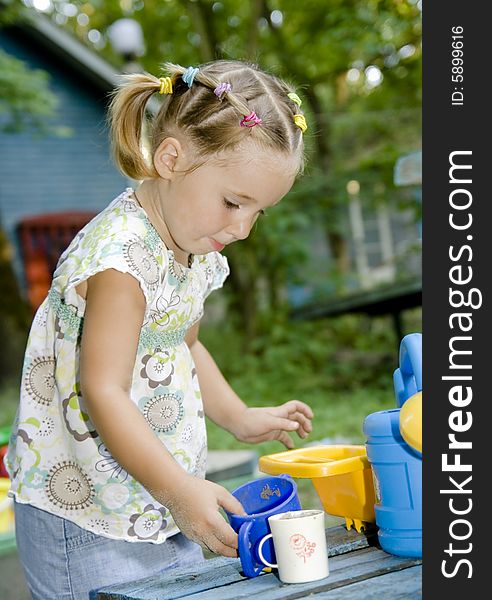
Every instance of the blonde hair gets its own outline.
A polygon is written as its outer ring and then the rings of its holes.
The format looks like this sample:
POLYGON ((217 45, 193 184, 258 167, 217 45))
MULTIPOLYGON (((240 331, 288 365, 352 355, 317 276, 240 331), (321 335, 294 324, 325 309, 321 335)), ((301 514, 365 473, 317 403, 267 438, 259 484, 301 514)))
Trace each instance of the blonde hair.
MULTIPOLYGON (((186 68, 172 63, 164 63, 164 69, 171 79, 173 88, 172 94, 164 95, 162 105, 154 118, 150 138, 151 156, 166 137, 183 135, 200 156, 205 159, 223 151, 236 149, 245 139, 251 139, 262 148, 298 158, 298 172, 302 171, 304 164, 304 148, 302 130, 294 121, 294 117, 303 114, 299 107, 288 95, 294 93, 294 89, 284 81, 261 70, 255 65, 239 61, 218 60, 200 66, 190 87, 182 78, 186 68), (241 119, 253 112, 262 120, 261 124, 253 127, 240 127, 241 119), (232 89, 218 98, 214 91, 222 83, 229 83, 232 89)), ((125 175, 136 180, 159 177, 153 166, 146 160, 142 152, 142 127, 146 118, 146 106, 153 94, 161 90, 161 79, 146 73, 123 75, 122 82, 113 93, 109 109, 109 118, 114 158, 118 167, 125 175)))

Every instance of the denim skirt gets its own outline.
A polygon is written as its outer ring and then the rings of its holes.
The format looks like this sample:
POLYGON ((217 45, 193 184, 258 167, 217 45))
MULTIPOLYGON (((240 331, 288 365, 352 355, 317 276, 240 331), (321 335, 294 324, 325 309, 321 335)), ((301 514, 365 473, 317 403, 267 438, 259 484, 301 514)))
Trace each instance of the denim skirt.
POLYGON ((173 536, 160 545, 147 542, 130 542, 102 537, 81 528, 72 522, 30 505, 14 502, 15 528, 18 554, 33 600, 89 600, 90 592, 105 586, 133 581, 158 574, 172 568, 196 564, 205 561, 201 547, 180 533, 173 536))

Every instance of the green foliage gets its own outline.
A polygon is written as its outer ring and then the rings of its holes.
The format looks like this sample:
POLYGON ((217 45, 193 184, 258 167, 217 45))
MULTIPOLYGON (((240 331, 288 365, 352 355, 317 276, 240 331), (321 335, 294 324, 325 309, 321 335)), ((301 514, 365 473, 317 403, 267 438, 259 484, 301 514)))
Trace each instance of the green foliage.
MULTIPOLYGON (((22 61, 12 56, 0 49, 0 132, 13 134, 27 129, 35 135, 53 134, 62 138, 71 134, 69 128, 56 125, 54 119, 58 105, 58 99, 49 87, 50 81, 48 73, 39 69, 31 69, 22 61)), ((32 9, 27 9, 19 2, 15 0, 1 0, 0 5, 0 28, 28 20, 35 14, 32 9)))
MULTIPOLYGON (((297 0, 259 0, 248 3, 232 0, 226 3, 204 0, 158 1, 93 0, 76 2, 81 12, 88 16, 87 26, 80 26, 76 14, 66 19, 66 25, 86 42, 89 29, 97 29, 104 34, 115 19, 130 16, 142 25, 146 43, 146 54, 138 59, 146 70, 157 74, 164 60, 190 64, 218 58, 235 58, 252 60, 297 85, 304 97, 310 125, 306 140, 313 154, 314 162, 321 162, 324 169, 323 155, 330 157, 330 164, 339 154, 340 136, 336 133, 334 125, 339 116, 359 116, 358 125, 349 135, 354 144, 346 156, 352 164, 357 163, 358 151, 367 149, 367 137, 360 138, 360 126, 367 114, 377 114, 384 131, 373 128, 372 142, 399 131, 399 118, 405 119, 409 109, 413 110, 413 134, 410 140, 403 134, 398 138, 399 154, 415 147, 420 132, 421 74, 421 15, 415 0, 309 0, 300 4, 297 0), (364 77, 364 69, 370 65, 378 66, 384 78, 381 86, 369 87, 364 77), (353 83, 347 82, 346 75, 350 68, 357 68, 362 76, 353 83), (274 23, 271 18, 273 10, 281 15, 281 23, 274 23), (393 114, 391 122, 387 121, 388 110, 393 114)), ((115 63, 122 62, 107 43, 100 51, 115 63)), ((64 0, 58 0, 54 6, 58 18, 63 14, 64 0)))
MULTIPOLYGON (((359 315, 347 315, 342 317, 306 322, 273 323, 269 333, 258 336, 249 352, 243 353, 241 335, 230 326, 223 324, 219 328, 211 324, 202 326, 200 337, 212 354, 226 377, 239 396, 250 406, 266 406, 277 405, 295 397, 309 404, 315 413, 313 432, 308 440, 302 441, 293 436, 298 446, 308 442, 327 438, 349 440, 353 443, 363 443, 362 424, 365 416, 373 412, 395 406, 392 377, 394 369, 398 366, 398 344, 389 317, 371 318, 359 315)), ((210 448, 217 449, 247 447, 210 422, 208 426, 210 448)), ((407 333, 420 331, 420 311, 411 311, 407 318, 407 333)), ((258 445, 258 453, 263 454, 280 451, 282 447, 277 441, 258 445)))
POLYGON ((328 389, 352 390, 367 385, 383 385, 387 377, 387 363, 394 355, 396 343, 390 321, 385 318, 375 319, 357 315, 348 315, 335 319, 324 319, 313 321, 291 321, 286 323, 282 320, 271 322, 268 332, 258 335, 250 347, 250 352, 239 360, 228 360, 230 356, 242 356, 242 336, 228 323, 221 324, 220 330, 204 326, 201 334, 207 346, 215 357, 228 380, 234 379, 240 388, 239 392, 248 396, 251 378, 255 379, 255 395, 259 402, 265 395, 269 402, 271 398, 269 390, 273 388, 281 394, 289 394, 297 378, 299 382, 299 391, 309 392, 322 386, 328 389), (262 378, 263 374, 268 374, 268 381, 262 378))
POLYGON ((190 65, 218 58, 248 59, 291 82, 299 90, 308 123, 305 139, 308 160, 305 177, 300 179, 285 199, 256 229, 249 239, 226 250, 233 271, 226 290, 230 311, 236 318, 236 325, 246 333, 246 347, 274 321, 288 314, 286 283, 312 283, 316 276, 322 279, 320 289, 332 293, 343 291, 352 285, 346 224, 347 182, 352 179, 359 180, 365 208, 384 201, 393 207, 406 208, 417 204, 407 191, 393 185, 393 168, 398 157, 420 147, 421 123, 421 15, 416 0, 310 0, 264 0, 216 2, 211 0, 71 0, 71 12, 65 10, 66 0, 56 0, 51 15, 91 47, 88 36, 92 29, 103 35, 94 47, 113 64, 122 66, 123 59, 115 54, 108 43, 107 32, 110 25, 119 18, 130 17, 139 22, 144 32, 146 54, 138 59, 144 70, 159 75, 164 60, 190 65), (321 269, 312 267, 312 238, 314 229, 323 232, 331 263, 321 269), (379 70, 382 80, 375 85, 365 75, 370 66, 379 70))
POLYGON ((31 317, 27 304, 21 297, 11 263, 12 255, 12 249, 2 228, 0 225, 0 279, 2 292, 0 296, 0 338, 4 344, 3 350, 0 354, 0 386, 16 377, 19 371, 19 367, 22 363, 23 354, 31 317))
POLYGON ((25 63, 0 50, 0 116, 4 115, 0 121, 0 129, 6 133, 14 133, 28 128, 38 133, 50 133, 66 134, 66 130, 49 125, 49 119, 54 116, 58 103, 56 96, 49 89, 49 77, 47 73, 41 70, 33 70, 28 68, 25 63))
POLYGON ((19 398, 19 389, 18 382, 13 380, 2 380, 0 384, 0 427, 11 427, 17 409, 19 398))

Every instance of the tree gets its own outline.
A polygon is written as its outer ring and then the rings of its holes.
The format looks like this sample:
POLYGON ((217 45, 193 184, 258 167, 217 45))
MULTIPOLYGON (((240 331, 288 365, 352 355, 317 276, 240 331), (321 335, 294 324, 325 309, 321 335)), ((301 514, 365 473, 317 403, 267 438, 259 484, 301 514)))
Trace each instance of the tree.
MULTIPOLYGON (((77 4, 79 13, 67 18, 63 0, 57 0, 54 15, 86 42, 91 31, 101 32, 102 36, 92 35, 96 47, 111 61, 121 61, 105 43, 104 33, 114 20, 128 15, 141 23, 148 50, 140 61, 145 70, 158 74, 161 62, 169 60, 187 65, 222 57, 252 60, 295 84, 304 98, 309 127, 305 138, 309 157, 308 177, 298 183, 291 194, 267 220, 267 228, 260 222, 254 235, 237 249, 232 246, 227 250, 232 266, 232 303, 241 308, 240 322, 251 340, 260 324, 260 315, 285 314, 286 305, 283 293, 286 279, 297 275, 291 266, 309 253, 301 234, 312 228, 313 223, 322 224, 339 272, 348 269, 346 236, 340 217, 346 198, 345 186, 348 180, 356 178, 364 182, 368 197, 381 195, 382 186, 390 187, 393 164, 398 156, 420 146, 420 102, 421 14, 416 0, 306 0, 301 3, 296 0, 229 0, 225 2, 206 0, 142 1, 96 0, 77 4), (371 80, 370 73, 379 77, 381 81, 371 80)), ((402 194, 402 190, 393 190, 393 195, 402 194)))
MULTIPOLYGON (((32 70, 22 61, 0 50, 0 131, 7 133, 14 133, 26 129, 30 130, 36 133, 62 133, 61 129, 54 127, 50 120, 54 117, 58 103, 57 97, 49 88, 49 74, 39 69, 32 70)), ((18 5, 14 4, 5 6, 2 2, 0 6, 0 28, 9 24, 29 19, 31 13, 18 5)))
MULTIPOLYGON (((64 134, 65 130, 56 126, 53 122, 58 102, 57 98, 49 87, 49 75, 44 71, 31 69, 21 61, 0 50, 0 134, 12 134, 26 130, 38 135, 49 133, 64 134)), ((8 341, 8 352, 3 352, 0 358, 0 380, 3 384, 7 378, 18 377, 18 366, 21 362, 31 317, 28 305, 21 297, 12 265, 12 250, 0 222, 0 281, 2 285, 2 293, 0 299, 0 338, 8 341)), ((6 4, 3 1, 0 5, 0 28, 30 18, 30 13, 17 4, 6 4)))

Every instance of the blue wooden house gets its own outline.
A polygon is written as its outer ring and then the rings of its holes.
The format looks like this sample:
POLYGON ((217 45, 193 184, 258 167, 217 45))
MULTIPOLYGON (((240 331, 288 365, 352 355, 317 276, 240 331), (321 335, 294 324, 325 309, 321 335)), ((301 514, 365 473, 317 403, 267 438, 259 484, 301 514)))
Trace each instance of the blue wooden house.
POLYGON ((16 229, 21 220, 37 215, 70 211, 98 212, 129 184, 112 163, 106 121, 107 94, 116 84, 117 70, 73 37, 40 14, 29 23, 0 28, 0 49, 25 62, 28 67, 46 70, 50 76, 50 87, 60 101, 54 125, 68 128, 71 133, 68 137, 47 136, 34 138, 32 132, 9 134, 0 132, 0 223, 14 248, 14 267, 22 288, 24 284, 24 275, 16 229))

